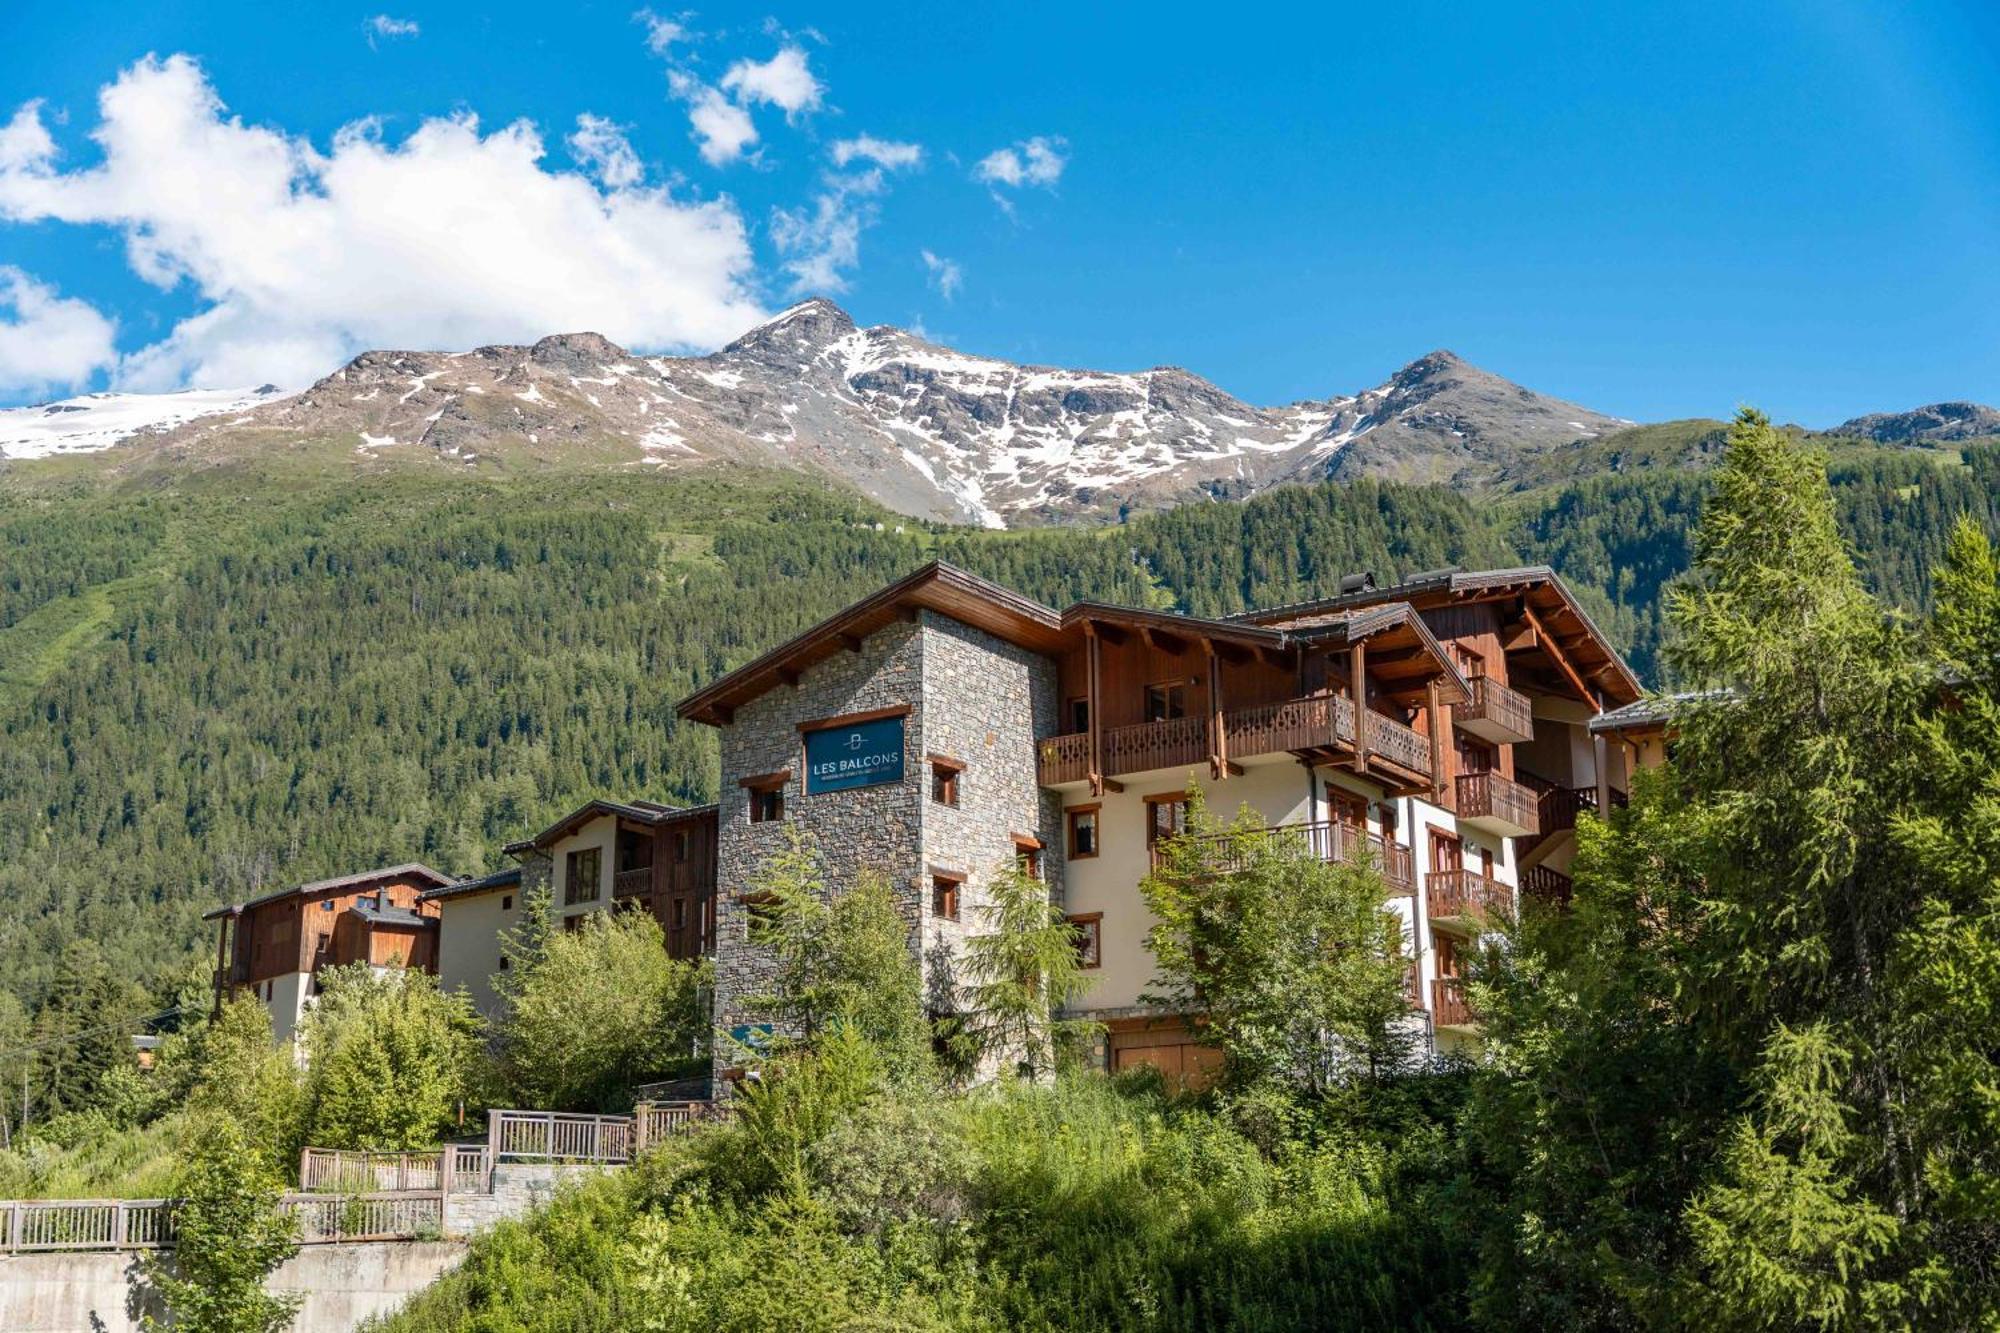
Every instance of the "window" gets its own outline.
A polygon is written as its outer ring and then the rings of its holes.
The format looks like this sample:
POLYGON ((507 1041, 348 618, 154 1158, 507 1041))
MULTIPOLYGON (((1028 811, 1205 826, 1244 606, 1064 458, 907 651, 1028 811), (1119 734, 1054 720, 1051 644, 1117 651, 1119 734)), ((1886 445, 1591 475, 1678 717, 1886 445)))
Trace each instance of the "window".
POLYGON ((502 955, 498 963, 498 971, 508 971, 511 967, 511 961, 509 957, 502 955))
POLYGON ((601 894, 601 848, 587 848, 568 853, 566 858, 564 900, 566 906, 596 901, 601 894))
POLYGON ((1163 839, 1183 833, 1186 829, 1188 801, 1184 793, 1146 797, 1147 809, 1147 843, 1150 848, 1163 839))
POLYGON ((513 901, 512 895, 503 895, 501 901, 500 908, 503 912, 512 911, 513 901))
POLYGON ((1355 794, 1329 786, 1327 795, 1332 818, 1336 822, 1357 828, 1364 827, 1366 820, 1366 802, 1355 794))
POLYGON ((964 877, 958 873, 932 871, 932 914, 942 919, 959 921, 961 894, 964 877))
POLYGON ((751 823, 776 822, 784 819, 784 794, 782 780, 767 786, 752 786, 749 792, 749 818, 751 823))
POLYGON ((931 767, 931 798, 933 802, 952 807, 959 806, 961 777, 964 767, 962 762, 944 756, 930 755, 929 759, 931 767))
POLYGON ((676 863, 685 863, 689 860, 692 838, 691 833, 684 829, 676 832, 675 842, 674 859, 676 863))
POLYGON ((1090 729, 1090 704, 1087 696, 1078 696, 1067 700, 1067 714, 1071 733, 1084 733, 1090 729))
POLYGON ((1179 719, 1186 716, 1186 684, 1176 681, 1147 685, 1145 700, 1145 721, 1155 722, 1179 719))
POLYGON ((1092 970, 1101 966, 1101 912, 1071 916, 1066 919, 1075 931, 1075 940, 1080 967, 1092 970))
POLYGON ((672 903, 672 928, 676 930, 684 929, 686 925, 687 911, 687 900, 683 898, 675 898, 672 903))
POLYGON ((1099 852, 1099 804, 1072 807, 1067 811, 1068 857, 1073 860, 1095 857, 1099 852))
POLYGON ((1491 747, 1471 740, 1462 733, 1455 737, 1459 772, 1466 774, 1480 774, 1490 772, 1494 767, 1494 753, 1491 747))
POLYGON ((1437 872, 1449 872, 1461 869, 1463 864, 1462 844, 1456 836, 1432 828, 1430 835, 1430 845, 1432 869, 1437 872))
POLYGON ((1451 653, 1461 673, 1469 679, 1483 678, 1486 673, 1485 657, 1481 654, 1455 641, 1451 646, 1451 653))
POLYGON ((1041 879, 1041 855, 1042 845, 1040 841, 1027 835, 1015 834, 1013 838, 1016 868, 1022 874, 1037 880, 1041 879))

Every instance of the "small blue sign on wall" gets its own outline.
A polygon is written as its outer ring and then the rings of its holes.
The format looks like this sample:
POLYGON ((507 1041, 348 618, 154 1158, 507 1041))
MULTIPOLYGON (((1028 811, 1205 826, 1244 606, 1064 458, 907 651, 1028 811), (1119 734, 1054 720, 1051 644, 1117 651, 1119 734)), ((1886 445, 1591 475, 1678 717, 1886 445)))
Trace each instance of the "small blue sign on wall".
POLYGON ((806 769, 805 790, 807 795, 900 782, 904 766, 904 717, 898 716, 807 732, 804 737, 806 769))

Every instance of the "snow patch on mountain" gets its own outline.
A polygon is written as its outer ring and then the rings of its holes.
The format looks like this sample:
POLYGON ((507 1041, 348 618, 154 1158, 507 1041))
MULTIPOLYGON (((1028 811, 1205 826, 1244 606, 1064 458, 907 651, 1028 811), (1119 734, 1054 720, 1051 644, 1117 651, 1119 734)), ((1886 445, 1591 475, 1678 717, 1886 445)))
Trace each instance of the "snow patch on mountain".
POLYGON ((101 393, 0 411, 0 458, 29 459, 102 450, 138 434, 168 431, 198 419, 234 415, 237 421, 247 421, 244 410, 282 400, 285 396, 269 384, 257 389, 193 390, 164 394, 101 393))

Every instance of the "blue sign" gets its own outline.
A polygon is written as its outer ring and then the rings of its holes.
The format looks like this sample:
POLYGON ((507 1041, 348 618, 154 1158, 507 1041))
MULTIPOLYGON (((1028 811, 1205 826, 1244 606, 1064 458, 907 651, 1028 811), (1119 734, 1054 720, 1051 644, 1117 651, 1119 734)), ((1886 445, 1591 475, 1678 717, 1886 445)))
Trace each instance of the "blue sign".
POLYGON ((806 772, 804 789, 807 795, 900 782, 904 765, 904 717, 898 716, 808 732, 804 736, 806 772))

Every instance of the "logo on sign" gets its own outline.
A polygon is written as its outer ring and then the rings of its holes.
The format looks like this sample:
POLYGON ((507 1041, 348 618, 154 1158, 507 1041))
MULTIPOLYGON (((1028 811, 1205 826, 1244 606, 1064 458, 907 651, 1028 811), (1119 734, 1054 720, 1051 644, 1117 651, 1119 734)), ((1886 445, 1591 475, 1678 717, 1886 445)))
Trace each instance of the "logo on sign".
POLYGON ((903 773, 904 719, 896 715, 851 726, 806 733, 806 794, 857 788, 900 781, 903 773))

